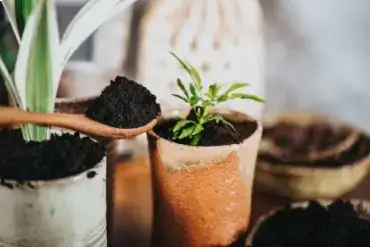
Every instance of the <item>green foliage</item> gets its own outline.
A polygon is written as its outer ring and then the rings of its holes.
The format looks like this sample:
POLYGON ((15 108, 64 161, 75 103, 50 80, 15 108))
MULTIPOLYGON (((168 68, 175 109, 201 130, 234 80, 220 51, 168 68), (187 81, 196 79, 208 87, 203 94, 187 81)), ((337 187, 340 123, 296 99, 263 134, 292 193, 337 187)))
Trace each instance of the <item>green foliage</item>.
POLYGON ((175 54, 171 52, 183 69, 185 69, 192 79, 187 88, 179 77, 177 80, 177 84, 182 94, 172 94, 176 97, 187 103, 191 108, 195 116, 195 120, 184 119, 178 121, 173 130, 174 139, 190 139, 191 145, 197 145, 202 137, 202 133, 204 130, 204 125, 207 123, 214 122, 218 124, 223 124, 235 132, 234 126, 220 115, 214 114, 211 113, 213 108, 219 104, 229 100, 240 99, 247 99, 259 102, 264 102, 264 100, 255 95, 237 92, 240 89, 247 87, 248 83, 238 82, 233 82, 225 91, 219 83, 210 84, 207 90, 203 90, 204 88, 201 78, 197 70, 186 61, 180 58, 175 54))

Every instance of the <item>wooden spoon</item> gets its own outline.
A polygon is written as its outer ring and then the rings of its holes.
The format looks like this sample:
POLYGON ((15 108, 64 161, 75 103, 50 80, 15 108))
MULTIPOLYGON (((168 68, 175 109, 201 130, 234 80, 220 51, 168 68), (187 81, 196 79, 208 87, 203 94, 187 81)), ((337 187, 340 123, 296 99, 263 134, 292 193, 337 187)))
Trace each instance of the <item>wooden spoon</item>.
POLYGON ((158 118, 154 119, 144 126, 130 129, 122 129, 109 126, 90 119, 84 115, 53 113, 44 113, 24 111, 18 108, 8 107, 0 107, 0 126, 18 125, 27 123, 51 126, 54 126, 71 130, 92 136, 99 136, 111 139, 124 139, 131 138, 149 131, 154 128, 158 121, 158 118))

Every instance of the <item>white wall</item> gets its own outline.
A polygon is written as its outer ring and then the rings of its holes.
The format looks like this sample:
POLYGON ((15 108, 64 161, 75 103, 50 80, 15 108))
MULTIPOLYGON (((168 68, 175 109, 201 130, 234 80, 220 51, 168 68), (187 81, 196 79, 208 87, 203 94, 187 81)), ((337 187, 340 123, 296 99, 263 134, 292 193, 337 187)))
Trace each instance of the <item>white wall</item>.
POLYGON ((370 130, 370 9, 370 0, 260 0, 266 16, 267 27, 268 53, 268 68, 267 89, 268 97, 267 112, 274 112, 286 109, 306 108, 344 118, 370 130))

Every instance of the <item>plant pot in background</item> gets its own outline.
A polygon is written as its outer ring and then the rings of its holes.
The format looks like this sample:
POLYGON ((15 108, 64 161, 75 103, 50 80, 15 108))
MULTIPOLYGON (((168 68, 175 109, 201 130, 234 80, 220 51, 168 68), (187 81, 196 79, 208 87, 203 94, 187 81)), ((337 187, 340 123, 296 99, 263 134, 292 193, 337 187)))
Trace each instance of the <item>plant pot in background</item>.
MULTIPOLYGON (((148 8, 140 26, 140 32, 137 79, 152 91, 159 99, 161 105, 181 106, 170 104, 171 94, 177 87, 175 79, 179 76, 185 76, 185 72, 173 61, 173 57, 168 54, 170 50, 189 61, 202 75, 203 83, 205 87, 214 82, 223 83, 228 83, 235 80, 249 83, 248 92, 264 97, 264 59, 263 20, 260 6, 257 0, 155 0, 149 2, 148 8)), ((228 108, 249 114, 257 119, 262 115, 263 105, 242 101, 227 102, 228 108)))
POLYGON ((275 116, 269 116, 263 121, 264 129, 256 169, 256 188, 295 200, 328 199, 334 199, 340 197, 355 188, 366 176, 369 172, 370 166, 370 136, 335 118, 308 113, 286 113, 275 116), (314 160, 305 154, 316 149, 316 153, 326 154, 314 160), (283 151, 280 155, 274 154, 270 145, 263 145, 268 141, 283 151), (330 150, 330 154, 321 150, 330 150))
MULTIPOLYGON (((258 231, 260 231, 263 224, 273 216, 280 212, 284 208, 279 208, 272 210, 259 218, 249 232, 245 242, 245 247, 253 247, 254 239, 258 231)), ((370 220, 370 202, 368 201, 352 199, 353 200, 342 201, 348 203, 353 206, 354 211, 357 213, 359 218, 363 219, 370 220)), ((306 230, 305 234, 291 236, 292 234, 290 232, 290 238, 295 239, 291 241, 296 241, 300 238, 306 237, 309 231, 310 227, 305 221, 301 226, 302 232, 306 230)), ((310 203, 309 201, 299 202, 293 203, 289 205, 291 209, 300 209, 302 210, 307 209, 310 203)), ((330 200, 320 200, 318 201, 314 201, 327 208, 334 202, 330 200)), ((283 220, 275 220, 275 227, 279 227, 278 221, 279 221, 281 227, 286 224, 283 220)), ((332 221, 337 223, 342 221, 336 219, 332 219, 332 221)), ((276 235, 274 236, 281 236, 282 239, 287 238, 286 236, 276 235)), ((347 212, 346 217, 351 217, 351 214, 347 212)), ((344 207, 338 209, 340 210, 349 209, 344 207)), ((323 234, 332 234, 329 232, 333 229, 328 229, 328 233, 323 234)), ((346 236, 346 232, 342 231, 343 236, 346 236)), ((347 246, 351 246, 350 243, 346 242, 347 246)), ((312 238, 318 237, 313 235, 312 238)), ((266 227, 264 230, 266 234, 266 227)), ((357 221, 358 219, 352 219, 357 221)), ((324 243, 323 246, 327 246, 324 243)), ((357 246, 356 244, 352 246, 357 246)), ((337 213, 339 215, 337 210, 336 214, 337 213)), ((281 228, 284 229, 284 227, 281 228)))
POLYGON ((71 246, 87 246, 96 247, 107 246, 106 225, 106 161, 105 158, 93 168, 70 177, 47 181, 28 181, 1 180, 0 191, 0 217, 1 221, 0 228, 0 246, 8 247, 17 246, 37 247, 44 246, 62 247, 71 246))
MULTIPOLYGON (((240 145, 210 146, 190 146, 178 144, 160 137, 153 131, 148 133, 148 137, 154 195, 154 221, 152 237, 152 246, 159 246, 163 247, 176 246, 192 247, 199 246, 227 246, 237 240, 246 230, 249 223, 250 213, 252 188, 255 164, 258 147, 262 130, 257 122, 255 132, 240 145)), ((236 121, 253 120, 248 116, 237 112, 221 111, 223 116, 236 121)), ((178 112, 175 111, 164 117, 168 119, 175 117, 178 112)))
POLYGON ((76 61, 74 62, 69 62, 63 72, 60 84, 58 89, 55 110, 57 112, 63 113, 82 114, 86 111, 87 107, 93 100, 99 96, 104 88, 109 85, 110 80, 114 78, 113 75, 115 76, 112 71, 107 70, 97 64, 90 62, 76 61))

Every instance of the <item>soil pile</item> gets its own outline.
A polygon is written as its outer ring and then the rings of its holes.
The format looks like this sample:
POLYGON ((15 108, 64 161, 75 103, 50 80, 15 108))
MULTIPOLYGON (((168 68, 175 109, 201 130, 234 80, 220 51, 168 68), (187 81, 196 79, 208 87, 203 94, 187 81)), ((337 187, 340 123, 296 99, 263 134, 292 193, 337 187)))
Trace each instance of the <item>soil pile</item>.
POLYGON ((299 208, 293 209, 288 206, 284 209, 279 211, 262 223, 253 240, 253 247, 332 247, 366 247, 370 246, 370 221, 360 218, 358 213, 354 210, 353 206, 349 203, 341 201, 336 201, 327 208, 315 202, 311 202, 306 209, 299 208))
POLYGON ((90 104, 86 112, 86 116, 96 121, 118 128, 137 128, 145 125, 155 118, 159 116, 161 111, 159 106, 156 102, 156 97, 147 89, 141 85, 125 77, 117 76, 115 80, 110 82, 112 83, 103 90, 102 94, 90 104))
POLYGON ((20 181, 47 180, 62 178, 78 174, 92 168, 104 158, 105 154, 105 150, 103 146, 87 137, 82 137, 78 134, 70 134, 66 133, 61 135, 52 135, 49 140, 42 142, 25 142, 20 131, 4 130, 0 132, 0 180, 8 179, 20 181))

